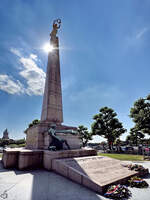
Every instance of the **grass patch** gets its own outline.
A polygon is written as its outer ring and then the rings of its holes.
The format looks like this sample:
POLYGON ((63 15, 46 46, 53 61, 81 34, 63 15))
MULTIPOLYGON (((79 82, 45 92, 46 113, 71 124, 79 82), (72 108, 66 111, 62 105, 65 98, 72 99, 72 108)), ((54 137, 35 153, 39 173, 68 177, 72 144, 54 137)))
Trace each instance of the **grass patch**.
POLYGON ((2 157, 2 153, 0 153, 0 159, 2 157))
POLYGON ((143 161, 143 156, 142 155, 138 155, 124 154, 118 154, 104 153, 99 153, 101 154, 97 154, 101 156, 106 156, 112 158, 120 160, 131 161, 143 161))

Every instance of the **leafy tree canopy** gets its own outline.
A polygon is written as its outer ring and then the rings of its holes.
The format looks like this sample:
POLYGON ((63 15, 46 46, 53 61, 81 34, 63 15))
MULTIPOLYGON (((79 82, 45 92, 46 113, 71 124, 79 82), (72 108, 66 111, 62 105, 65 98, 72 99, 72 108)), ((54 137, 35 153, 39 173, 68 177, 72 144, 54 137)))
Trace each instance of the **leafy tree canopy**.
POLYGON ((84 125, 80 125, 80 127, 79 125, 77 131, 79 135, 79 136, 82 141, 83 146, 87 146, 86 145, 90 139, 91 141, 92 139, 92 135, 89 131, 88 133, 88 128, 83 126, 84 125))
POLYGON ((109 146, 110 150, 111 148, 111 146, 117 138, 119 138, 125 131, 126 133, 126 129, 124 129, 121 122, 116 118, 117 114, 115 113, 113 109, 106 107, 102 107, 104 108, 101 108, 98 114, 97 114, 93 117, 94 121, 94 123, 92 125, 92 132, 94 135, 98 135, 103 137, 107 139, 109 146))
POLYGON ((139 144, 137 143, 141 143, 142 139, 144 139, 145 135, 141 132, 137 130, 135 129, 137 128, 131 128, 130 131, 130 135, 127 136, 126 141, 130 143, 131 145, 131 143, 137 145, 139 144))
POLYGON ((135 124, 134 128, 136 131, 140 131, 140 132, 149 134, 150 136, 150 95, 148 95, 147 98, 141 98, 136 101, 135 101, 134 105, 130 110, 130 115, 129 115, 132 119, 135 124))
POLYGON ((36 119, 32 121, 33 122, 29 124, 28 127, 29 128, 40 123, 40 120, 38 119, 36 119))

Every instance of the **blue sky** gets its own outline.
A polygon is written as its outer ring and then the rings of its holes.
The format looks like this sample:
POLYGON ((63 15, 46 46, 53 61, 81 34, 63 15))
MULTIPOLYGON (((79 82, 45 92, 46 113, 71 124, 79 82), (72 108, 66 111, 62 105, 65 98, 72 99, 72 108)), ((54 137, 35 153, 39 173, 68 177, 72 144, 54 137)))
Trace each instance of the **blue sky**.
MULTIPOLYGON (((150 0, 127 0, 123 1, 117 0, 51 0, 1 0, 0 5, 0 87, 0 138, 2 135, 3 130, 7 127, 11 137, 16 138, 22 138, 26 136, 23 132, 31 121, 36 118, 40 118, 41 112, 43 91, 47 61, 47 55, 42 48, 45 43, 49 42, 49 34, 51 30, 53 20, 56 18, 62 18, 62 26, 59 32, 60 48, 60 59, 63 96, 64 124, 76 126, 82 124, 90 128, 93 115, 97 113, 101 107, 106 106, 113 108, 117 113, 119 119, 128 130, 133 126, 132 120, 128 117, 130 109, 134 101, 141 97, 145 97, 150 93, 149 82, 150 67, 149 69, 150 57, 149 58, 150 47, 150 0)), ((125 133, 122 139, 126 137, 125 133)), ((97 137, 96 141, 100 141, 97 137)))

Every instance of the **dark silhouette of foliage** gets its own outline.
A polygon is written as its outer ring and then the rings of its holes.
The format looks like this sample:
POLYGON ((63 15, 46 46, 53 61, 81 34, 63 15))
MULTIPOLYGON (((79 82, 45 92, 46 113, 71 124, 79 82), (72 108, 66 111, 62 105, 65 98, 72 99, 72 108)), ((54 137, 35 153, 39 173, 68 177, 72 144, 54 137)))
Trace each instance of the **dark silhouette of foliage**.
POLYGON ((40 120, 36 119, 32 121, 33 122, 29 124, 28 127, 28 128, 32 128, 31 127, 40 123, 40 120))
POLYGON ((130 135, 127 136, 126 141, 128 141, 128 143, 132 144, 136 144, 134 145, 138 146, 136 145, 141 144, 142 140, 143 138, 144 140, 145 135, 141 132, 135 129, 136 128, 131 128, 130 131, 130 135))
POLYGON ((129 115, 132 119, 135 124, 134 128, 132 128, 139 132, 146 134, 149 134, 150 136, 150 95, 148 95, 147 98, 141 98, 136 101, 135 101, 134 105, 130 110, 130 115, 129 115))

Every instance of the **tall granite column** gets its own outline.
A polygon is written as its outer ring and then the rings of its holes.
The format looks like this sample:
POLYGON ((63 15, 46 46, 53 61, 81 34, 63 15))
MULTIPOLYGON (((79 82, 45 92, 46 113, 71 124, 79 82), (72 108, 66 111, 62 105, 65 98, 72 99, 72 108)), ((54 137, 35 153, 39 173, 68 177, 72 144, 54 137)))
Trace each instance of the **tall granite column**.
POLYGON ((42 110, 41 118, 41 122, 46 122, 60 124, 63 122, 63 114, 62 101, 61 82, 60 69, 59 50, 59 40, 57 36, 56 37, 57 29, 59 28, 57 24, 55 22, 53 25, 53 29, 50 35, 50 45, 54 46, 53 47, 53 49, 48 55, 48 62, 47 67, 46 80, 44 94, 42 110))
POLYGON ((78 129, 75 127, 67 126, 63 124, 62 125, 63 119, 62 97, 61 84, 60 68, 59 51, 59 40, 57 36, 57 32, 60 27, 61 22, 62 21, 58 19, 53 21, 53 29, 51 33, 50 34, 50 43, 53 47, 53 49, 48 55, 47 71, 46 76, 45 88, 44 93, 42 110, 41 119, 40 123, 31 127, 30 127, 25 130, 26 136, 26 148, 31 149, 48 149, 51 139, 50 135, 48 134, 48 130, 51 126, 52 124, 56 124, 56 129, 61 131, 62 129, 62 134, 61 132, 57 133, 57 137, 58 136, 62 139, 67 141, 71 149, 76 149, 80 148, 80 138, 76 135, 72 135, 72 131, 70 133, 64 134, 64 130, 74 130, 78 129))

